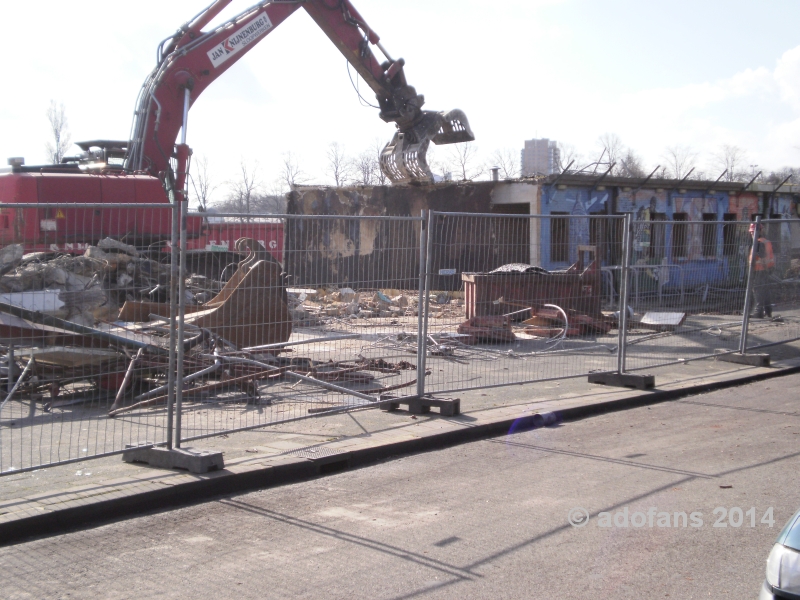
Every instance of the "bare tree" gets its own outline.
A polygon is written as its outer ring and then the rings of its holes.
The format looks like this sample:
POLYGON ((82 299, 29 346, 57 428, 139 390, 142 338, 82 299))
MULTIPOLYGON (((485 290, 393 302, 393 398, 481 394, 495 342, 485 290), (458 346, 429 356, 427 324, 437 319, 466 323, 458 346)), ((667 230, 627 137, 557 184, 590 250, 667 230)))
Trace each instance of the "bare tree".
POLYGON ((475 179, 483 173, 484 168, 477 164, 478 152, 477 146, 470 142, 454 144, 450 152, 450 156, 454 168, 464 181, 475 179))
POLYGON ((627 177, 636 177, 641 178, 647 175, 644 168, 642 159, 632 148, 626 148, 619 157, 617 166, 615 170, 619 175, 627 177))
POLYGON ((304 183, 308 180, 305 175, 301 170, 295 156, 290 150, 282 155, 282 162, 279 180, 281 193, 294 186, 304 183))
POLYGON ((331 142, 326 153, 327 159, 327 172, 331 177, 337 187, 345 185, 352 179, 353 167, 353 163, 346 153, 344 146, 336 142, 331 142))
POLYGON ((687 146, 675 145, 665 149, 664 157, 667 162, 669 171, 671 176, 676 179, 681 179, 687 175, 696 165, 697 157, 697 153, 687 146))
POLYGON ((271 214, 284 213, 286 209, 286 199, 284 194, 272 190, 270 193, 260 193, 255 195, 252 199, 252 204, 255 212, 260 213, 267 213, 271 214))
POLYGON ((792 176, 788 183, 791 183, 800 173, 800 169, 787 166, 776 170, 770 171, 764 178, 765 183, 776 185, 784 181, 787 177, 792 176))
POLYGON ((71 144, 71 136, 67 127, 67 120, 64 103, 57 105, 55 101, 51 100, 48 108, 46 114, 50 127, 50 131, 52 135, 52 140, 46 143, 46 149, 50 160, 52 164, 59 164, 65 155, 71 144))
POLYGON ((226 199, 222 206, 225 210, 232 212, 243 213, 249 214, 255 206, 255 200, 259 193, 258 189, 260 186, 258 179, 258 163, 254 162, 252 165, 248 165, 246 161, 242 159, 239 166, 239 175, 236 179, 228 181, 228 194, 226 199))
POLYGON ((712 157, 713 166, 721 172, 725 172, 724 180, 730 182, 744 180, 747 176, 745 169, 746 163, 746 153, 740 148, 734 145, 725 143, 712 157))
POLYGON ((514 179, 520 174, 520 160, 518 152, 512 149, 507 148, 494 151, 490 158, 491 167, 499 167, 500 171, 504 179, 514 179))
MULTIPOLYGON (((598 143, 601 149, 601 155, 609 165, 616 163, 616 165, 613 169, 611 174, 615 175, 619 174, 621 167, 621 160, 626 150, 619 136, 613 133, 605 133, 598 138, 598 143)), ((599 163, 602 158, 598 158, 599 163)))
POLYGON ((209 204, 211 195, 219 186, 213 183, 207 157, 203 156, 199 156, 194 162, 195 166, 195 173, 192 177, 192 182, 195 190, 195 194, 202 211, 206 211, 209 204))
POLYGON ((450 154, 446 154, 436 146, 430 145, 427 150, 426 161, 434 176, 434 181, 448 181, 452 180, 452 174, 453 166, 451 165, 450 154))
POLYGON ((583 159, 582 155, 577 150, 573 144, 558 142, 557 146, 559 150, 559 171, 564 171, 572 162, 571 170, 579 170, 583 159))
POLYGON ((368 149, 359 154, 354 161, 354 168, 356 175, 355 179, 358 184, 366 186, 373 185, 377 178, 377 172, 380 171, 379 158, 373 151, 368 149))

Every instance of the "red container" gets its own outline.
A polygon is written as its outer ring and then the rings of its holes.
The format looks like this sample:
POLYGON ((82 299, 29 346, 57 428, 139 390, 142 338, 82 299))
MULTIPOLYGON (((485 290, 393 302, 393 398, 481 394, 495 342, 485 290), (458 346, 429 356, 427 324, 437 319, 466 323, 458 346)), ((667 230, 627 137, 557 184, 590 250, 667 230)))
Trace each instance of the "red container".
POLYGON ((466 318, 470 319, 476 316, 501 315, 519 311, 525 308, 540 308, 547 304, 554 304, 567 311, 571 310, 593 317, 602 318, 601 307, 601 274, 597 262, 593 260, 584 271, 578 262, 566 271, 556 272, 536 271, 532 272, 498 271, 487 273, 462 273, 462 280, 464 284, 466 318))

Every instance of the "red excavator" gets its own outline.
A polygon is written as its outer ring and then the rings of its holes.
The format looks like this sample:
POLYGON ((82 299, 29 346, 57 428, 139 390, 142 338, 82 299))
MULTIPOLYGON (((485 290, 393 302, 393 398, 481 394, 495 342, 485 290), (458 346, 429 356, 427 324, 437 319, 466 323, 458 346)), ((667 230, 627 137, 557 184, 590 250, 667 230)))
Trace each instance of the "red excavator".
MULTIPOLYGON (((77 144, 83 152, 78 156, 68 157, 59 165, 26 166, 22 159, 9 159, 10 168, 0 174, 0 204, 21 203, 102 204, 106 203, 149 204, 176 203, 185 199, 191 151, 186 142, 188 111, 199 96, 216 79, 300 7, 308 13, 374 91, 383 121, 396 123, 397 131, 380 155, 381 169, 394 184, 433 180, 425 158, 429 143, 448 144, 475 140, 463 111, 438 112, 422 110, 425 98, 406 82, 403 58, 393 59, 370 27, 349 0, 277 0, 261 2, 208 31, 202 31, 232 0, 216 0, 159 45, 157 66, 146 79, 137 100, 130 141, 96 140, 77 144), (374 55, 373 47, 384 56, 381 61, 374 55)), ((79 251, 102 237, 124 237, 128 243, 149 243, 170 238, 171 218, 153 218, 152 212, 135 208, 120 209, 124 214, 107 215, 96 206, 83 208, 65 205, 63 209, 0 208, 0 244, 23 242, 27 249, 79 251)), ((187 226, 189 236, 200 234, 201 220, 190 220, 187 226)))

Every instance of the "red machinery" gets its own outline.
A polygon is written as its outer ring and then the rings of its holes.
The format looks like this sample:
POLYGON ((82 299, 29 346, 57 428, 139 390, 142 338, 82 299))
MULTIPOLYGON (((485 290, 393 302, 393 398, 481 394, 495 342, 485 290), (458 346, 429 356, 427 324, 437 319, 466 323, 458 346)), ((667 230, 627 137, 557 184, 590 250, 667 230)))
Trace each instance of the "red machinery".
MULTIPOLYGON (((191 152, 185 140, 189 107, 209 85, 300 7, 304 8, 376 94, 382 120, 396 123, 397 132, 381 153, 381 169, 395 183, 433 179, 425 158, 429 143, 444 144, 474 140, 464 112, 455 110, 445 113, 421 110, 425 98, 406 82, 403 59, 392 59, 375 33, 348 0, 277 0, 259 3, 209 31, 202 31, 232 0, 217 0, 159 46, 158 64, 146 80, 138 98, 130 142, 99 140, 79 144, 84 153, 59 165, 26 166, 20 161, 9 160, 12 169, 0 174, 0 203, 133 203, 164 204, 184 200, 191 152), (386 59, 380 62, 372 52, 373 46, 378 48, 386 59)), ((171 217, 155 218, 144 210, 130 209, 130 215, 105 217, 102 210, 65 207, 52 213, 52 209, 0 209, 0 243, 16 241, 38 249, 68 249, 67 244, 90 244, 100 236, 125 236, 129 243, 149 243, 170 238, 171 217)), ((188 237, 198 236, 202 228, 199 218, 187 222, 188 237)))

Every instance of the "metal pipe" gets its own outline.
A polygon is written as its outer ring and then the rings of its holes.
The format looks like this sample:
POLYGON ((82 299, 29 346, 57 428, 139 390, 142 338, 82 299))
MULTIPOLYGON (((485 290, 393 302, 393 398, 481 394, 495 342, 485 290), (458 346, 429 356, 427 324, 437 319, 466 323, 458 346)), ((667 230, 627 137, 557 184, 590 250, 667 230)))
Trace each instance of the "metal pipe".
MULTIPOLYGON (((317 385, 335 391, 351 395, 375 403, 378 399, 368 395, 346 388, 342 387, 310 377, 304 376, 292 371, 284 371, 285 374, 299 379, 303 381, 317 385)), ((247 364, 251 364, 273 370, 279 370, 279 368, 269 364, 254 360, 235 357, 222 356, 221 359, 226 361, 247 364)))
MULTIPOLYGON (((187 376, 182 379, 182 383, 185 384, 216 371, 221 367, 221 363, 217 361, 215 364, 198 371, 187 376)), ((134 398, 134 401, 137 402, 160 395, 163 391, 168 391, 168 383, 167 385, 163 385, 148 391, 134 398)))
MULTIPOLYGON (((68 209, 84 209, 88 208, 99 209, 103 208, 107 209, 111 206, 109 203, 0 203, 0 208, 45 208, 68 209)), ((144 203, 140 204, 132 203, 124 203, 116 204, 111 205, 114 209, 130 208, 153 209, 166 209, 171 207, 168 203, 144 203)))
MULTIPOLYGON (((363 215, 310 215, 266 213, 262 214, 254 214, 249 214, 249 218, 261 218, 268 219, 268 222, 278 224, 284 219, 299 220, 347 220, 370 221, 389 221, 393 222, 414 221, 421 221, 423 218, 408 216, 385 216, 363 215)), ((226 213, 220 212, 211 214, 197 211, 189 211, 188 217, 215 217, 247 218, 243 213, 226 213)), ((12 208, 21 205, 17 204, 9 204, 7 205, 0 205, 0 207, 8 206, 12 208)), ((467 216, 477 216, 470 213, 457 213, 467 216)), ((497 217, 497 214, 476 215, 497 217)), ((34 204, 30 207, 35 207, 46 206, 40 204, 34 204)), ((65 206, 63 205, 53 204, 52 207, 65 206)), ((520 216, 518 215, 503 215, 506 216, 520 216)), ((142 205, 131 205, 134 207, 142 205)))
POLYGON ((362 334, 349 334, 345 335, 317 338, 314 338, 296 341, 270 344, 240 348, 244 351, 250 352, 254 351, 285 348, 285 347, 309 344, 351 339, 358 339, 362 338, 362 334))
MULTIPOLYGON (((425 364, 425 355, 427 344, 427 337, 422 335, 424 314, 423 313, 425 287, 425 279, 427 256, 427 237, 429 225, 429 212, 422 208, 421 213, 423 220, 420 227, 420 247, 419 270, 418 312, 418 327, 417 362, 418 367, 425 364)), ((417 396, 421 398, 424 394, 424 377, 417 377, 417 396)))
POLYGON ((13 396, 20 385, 27 375, 30 370, 35 364, 35 360, 32 356, 29 360, 24 369, 4 400, 0 406, 0 412, 5 405, 13 396))
POLYGON ((623 262, 621 276, 620 307, 618 347, 618 357, 617 372, 621 374, 625 372, 628 319, 628 302, 629 288, 628 281, 630 274, 630 258, 632 243, 632 217, 631 213, 627 213, 624 218, 623 257, 623 262))
POLYGON ((387 60, 391 62, 394 62, 390 55, 381 42, 377 42, 375 45, 379 48, 384 55, 387 60))
POLYGON ((135 348, 142 348, 150 352, 165 355, 167 351, 163 348, 117 335, 78 324, 55 317, 6 303, 0 301, 0 311, 4 312, 35 323, 61 329, 75 333, 96 337, 110 343, 135 348))
MULTIPOLYGON (((185 351, 184 337, 186 298, 185 299, 186 288, 185 278, 187 254, 186 250, 187 238, 187 230, 186 213, 188 209, 188 200, 184 199, 180 204, 180 266, 180 276, 178 296, 178 327, 177 336, 178 340, 177 355, 177 365, 178 373, 183 376, 184 357, 185 351)), ((183 384, 176 387, 175 447, 181 447, 181 416, 183 393, 183 384)), ((187 88, 185 97, 184 130, 184 144, 185 140, 186 117, 188 114, 189 91, 187 88)))
POLYGON ((743 313, 742 329, 740 338, 739 353, 746 354, 749 323, 749 315, 751 308, 751 298, 754 283, 753 278, 754 264, 755 264, 759 230, 761 226, 761 217, 757 216, 755 220, 755 225, 752 238, 752 243, 749 262, 748 260, 747 283, 743 313))
MULTIPOLYGON (((177 294, 179 273, 178 238, 180 204, 175 199, 175 190, 170 188, 169 193, 173 206, 170 263, 170 319, 169 352, 167 380, 167 446, 168 450, 173 450, 173 426, 174 418, 173 411, 175 394, 177 335, 177 294)), ((167 179, 172 181, 171 176, 167 179)))
MULTIPOLYGON (((422 325, 422 329, 417 338, 422 340, 423 346, 418 362, 418 373, 426 373, 428 323, 430 294, 432 259, 432 249, 433 224, 435 217, 435 211, 428 210, 427 234, 425 264, 425 284, 422 302, 418 307, 418 312, 423 314, 422 325)), ((418 382, 422 381, 422 392, 419 397, 424 396, 424 374, 422 378, 418 377, 418 382)))
POLYGON ((184 99, 183 116, 181 136, 181 144, 185 146, 187 137, 188 115, 190 106, 191 92, 187 86, 184 90, 184 99))
POLYGON ((125 391, 130 381, 136 363, 142 355, 143 350, 139 349, 136 355, 132 358, 126 371, 126 373, 122 383, 116 395, 114 402, 109 410, 110 411, 116 410, 121 402, 125 391))

